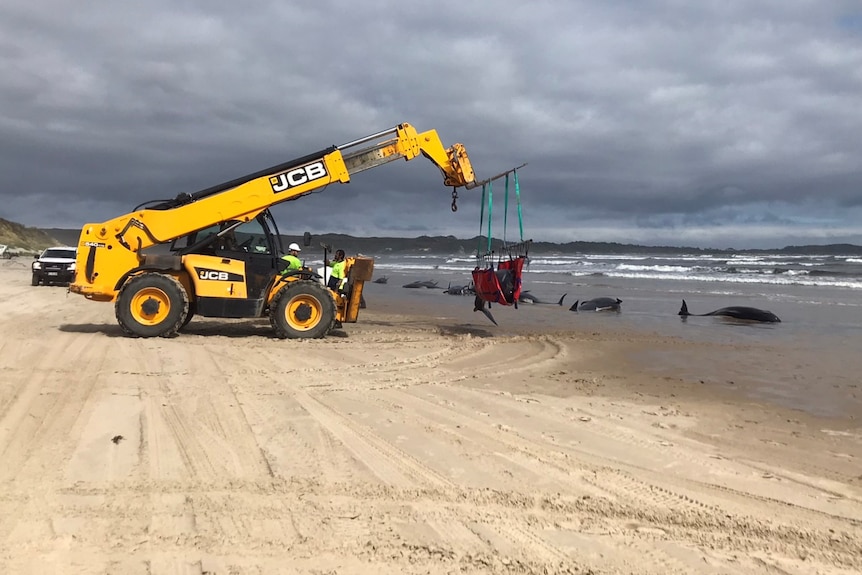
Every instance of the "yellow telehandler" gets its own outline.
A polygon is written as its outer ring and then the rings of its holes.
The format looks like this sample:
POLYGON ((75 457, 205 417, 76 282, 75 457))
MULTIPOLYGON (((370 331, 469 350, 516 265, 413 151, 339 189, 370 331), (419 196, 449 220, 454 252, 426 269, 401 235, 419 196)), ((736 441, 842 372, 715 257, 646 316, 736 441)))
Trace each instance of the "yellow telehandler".
POLYGON ((475 175, 463 144, 444 147, 435 130, 418 133, 411 124, 404 124, 293 160, 190 194, 182 194, 173 199, 150 201, 108 222, 84 224, 79 238, 75 276, 68 289, 93 301, 114 302, 117 321, 125 333, 134 337, 168 337, 174 335, 195 316, 229 318, 255 318, 268 316, 275 333, 279 338, 321 338, 341 322, 352 323, 357 321, 364 283, 371 279, 374 261, 368 257, 347 258, 347 290, 329 290, 312 269, 285 270, 281 238, 269 207, 303 196, 335 182, 348 183, 353 174, 399 159, 411 160, 422 154, 441 169, 445 185, 455 189, 476 187, 475 175))

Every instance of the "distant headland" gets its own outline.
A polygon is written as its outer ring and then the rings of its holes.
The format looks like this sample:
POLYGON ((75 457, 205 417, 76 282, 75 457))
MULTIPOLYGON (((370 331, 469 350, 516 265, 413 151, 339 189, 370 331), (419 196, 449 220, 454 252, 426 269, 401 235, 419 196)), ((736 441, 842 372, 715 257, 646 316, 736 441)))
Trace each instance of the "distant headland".
MULTIPOLYGON (((655 246, 610 242, 598 242, 578 241, 562 243, 533 241, 530 250, 534 253, 674 254, 761 253, 777 253, 801 255, 862 255, 862 246, 853 244, 795 245, 769 249, 702 248, 674 246, 655 246)), ((476 236, 465 239, 453 236, 383 237, 361 237, 342 234, 323 233, 312 235, 311 252, 323 244, 344 249, 349 253, 361 253, 373 255, 420 253, 463 254, 467 256, 474 255, 480 250, 484 251, 487 245, 487 238, 476 236)), ((80 229, 26 227, 0 218, 0 243, 21 251, 30 252, 37 251, 53 245, 76 245, 80 229)), ((291 233, 282 233, 284 242, 301 241, 304 230, 291 233)), ((502 245, 500 240, 496 239, 492 241, 493 250, 502 245)))

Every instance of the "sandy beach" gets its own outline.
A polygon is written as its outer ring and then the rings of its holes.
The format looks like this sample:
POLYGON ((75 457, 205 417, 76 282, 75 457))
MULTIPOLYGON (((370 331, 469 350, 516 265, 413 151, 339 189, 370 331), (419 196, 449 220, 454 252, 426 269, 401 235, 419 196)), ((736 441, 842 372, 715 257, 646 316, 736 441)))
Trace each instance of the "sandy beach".
MULTIPOLYGON (((758 375, 750 344, 734 349, 645 332, 578 326, 563 330, 492 330, 479 314, 460 316, 376 298, 344 332, 321 340, 285 341, 273 339, 268 321, 195 319, 177 339, 123 338, 110 304, 91 303, 61 287, 29 286, 29 260, 0 261, 0 573, 163 574, 509 573, 680 574, 859 574, 862 568, 862 414, 825 418, 750 400, 736 389, 758 375), (669 356, 689 358, 689 363, 660 361, 669 356)), ((803 364, 785 368, 796 376, 823 365, 803 364)), ((764 369, 780 364, 781 356, 773 356, 764 369)))

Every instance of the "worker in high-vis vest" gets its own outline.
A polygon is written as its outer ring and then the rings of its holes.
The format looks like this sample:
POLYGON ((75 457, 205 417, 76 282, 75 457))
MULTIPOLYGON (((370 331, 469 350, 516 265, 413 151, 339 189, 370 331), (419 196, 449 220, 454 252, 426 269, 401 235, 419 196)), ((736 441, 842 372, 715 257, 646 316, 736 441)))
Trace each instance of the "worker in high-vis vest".
POLYGON ((340 249, 335 251, 334 258, 332 261, 325 259, 323 264, 331 268, 330 276, 327 285, 329 288, 337 291, 343 290, 346 283, 346 276, 345 269, 346 265, 345 258, 345 251, 340 249))
POLYGON ((288 247, 288 254, 283 255, 281 259, 287 262, 287 266, 281 273, 283 274, 289 271, 302 269, 302 263, 298 256, 301 250, 297 243, 291 243, 288 247))

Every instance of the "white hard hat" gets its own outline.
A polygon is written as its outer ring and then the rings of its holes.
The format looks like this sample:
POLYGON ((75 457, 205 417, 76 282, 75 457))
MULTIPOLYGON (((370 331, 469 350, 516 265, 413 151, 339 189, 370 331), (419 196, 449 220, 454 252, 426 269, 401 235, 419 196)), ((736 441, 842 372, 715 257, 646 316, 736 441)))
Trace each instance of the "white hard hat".
POLYGON ((301 251, 301 250, 298 244, 296 243, 292 243, 288 246, 288 250, 301 251))

